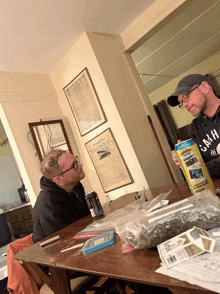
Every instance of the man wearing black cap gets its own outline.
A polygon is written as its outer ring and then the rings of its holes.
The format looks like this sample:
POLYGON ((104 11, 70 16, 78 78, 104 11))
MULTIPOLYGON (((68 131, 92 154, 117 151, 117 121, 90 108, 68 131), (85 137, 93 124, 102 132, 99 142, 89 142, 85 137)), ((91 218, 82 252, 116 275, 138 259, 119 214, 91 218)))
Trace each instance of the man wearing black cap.
MULTIPOLYGON (((188 132, 189 136, 198 146, 200 150, 207 168, 211 177, 214 179, 220 179, 220 105, 220 100, 214 93, 211 82, 207 77, 199 74, 193 74, 185 77, 178 83, 176 90, 172 95, 168 97, 167 101, 170 106, 179 106, 180 108, 184 108, 188 111, 195 117, 190 126, 188 132)), ((173 150, 172 155, 175 164, 180 168, 180 164, 173 150)))

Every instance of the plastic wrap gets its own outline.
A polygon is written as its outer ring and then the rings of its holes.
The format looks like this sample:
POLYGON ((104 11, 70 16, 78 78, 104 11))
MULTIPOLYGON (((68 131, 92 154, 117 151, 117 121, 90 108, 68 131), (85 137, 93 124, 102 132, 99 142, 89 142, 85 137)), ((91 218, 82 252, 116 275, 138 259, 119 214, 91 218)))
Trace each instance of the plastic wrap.
POLYGON ((162 205, 162 201, 166 199, 169 193, 162 193, 150 201, 146 201, 146 197, 143 195, 137 200, 134 201, 122 208, 114 211, 107 216, 99 220, 93 222, 84 229, 74 236, 74 238, 82 238, 90 236, 95 236, 100 234, 109 230, 115 230, 117 225, 124 225, 132 219, 137 219, 140 215, 144 216, 147 210, 151 210, 155 207, 156 209, 162 205))
POLYGON ((150 213, 145 212, 143 216, 143 210, 139 217, 130 219, 130 221, 123 224, 119 221, 116 225, 116 231, 124 242, 126 242, 134 247, 139 249, 144 248, 151 248, 195 226, 207 230, 220 226, 220 201, 218 197, 209 190, 206 190, 202 192, 178 202, 172 204, 164 208, 162 208, 150 213))

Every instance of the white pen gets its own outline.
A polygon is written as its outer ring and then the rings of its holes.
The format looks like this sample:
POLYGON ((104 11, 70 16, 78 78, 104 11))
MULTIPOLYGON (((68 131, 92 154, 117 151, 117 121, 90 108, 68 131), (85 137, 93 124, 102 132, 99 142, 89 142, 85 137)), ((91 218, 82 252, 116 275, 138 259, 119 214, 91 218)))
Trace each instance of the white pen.
POLYGON ((64 249, 60 251, 61 253, 75 248, 81 247, 84 243, 80 243, 80 244, 75 245, 71 247, 64 249))
POLYGON ((56 236, 47 240, 42 242, 41 244, 40 242, 40 246, 44 246, 53 242, 60 239, 60 238, 59 234, 58 236, 56 236))

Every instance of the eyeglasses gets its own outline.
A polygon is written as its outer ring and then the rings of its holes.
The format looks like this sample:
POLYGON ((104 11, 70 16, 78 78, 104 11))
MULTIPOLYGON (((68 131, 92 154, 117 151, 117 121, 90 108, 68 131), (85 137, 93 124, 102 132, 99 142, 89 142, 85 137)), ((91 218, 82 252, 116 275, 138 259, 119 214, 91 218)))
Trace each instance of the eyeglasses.
POLYGON ((71 167, 65 171, 57 175, 58 176, 62 175, 63 174, 72 169, 77 170, 78 168, 78 163, 80 163, 80 160, 78 156, 76 156, 76 160, 72 163, 71 167))
POLYGON ((202 84, 200 84, 198 85, 189 91, 188 93, 184 94, 182 101, 180 102, 179 103, 178 107, 182 109, 184 108, 183 105, 184 102, 188 102, 190 98, 189 95, 191 93, 197 88, 202 84))

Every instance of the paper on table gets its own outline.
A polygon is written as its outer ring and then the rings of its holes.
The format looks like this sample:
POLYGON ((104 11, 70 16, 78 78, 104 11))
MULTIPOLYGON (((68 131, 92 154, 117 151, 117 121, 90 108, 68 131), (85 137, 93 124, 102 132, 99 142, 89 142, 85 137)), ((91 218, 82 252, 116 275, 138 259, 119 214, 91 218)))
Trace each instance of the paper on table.
POLYGON ((206 282, 197 279, 187 274, 181 273, 177 271, 173 270, 173 268, 169 269, 168 269, 164 266, 156 270, 157 273, 160 273, 179 280, 187 282, 191 284, 196 285, 202 287, 211 291, 215 291, 216 293, 220 293, 219 291, 220 287, 220 284, 218 283, 209 282, 205 281, 206 282))
POLYGON ((187 274, 190 272, 191 275, 200 280, 204 281, 220 283, 220 253, 218 252, 214 252, 212 253, 205 253, 198 257, 199 258, 194 258, 185 263, 174 266, 173 269, 179 272, 187 274))
POLYGON ((197 256, 182 263, 177 266, 175 266, 171 269, 167 269, 166 267, 160 267, 156 272, 188 282, 192 284, 196 284, 197 285, 216 292, 219 293, 220 285, 220 237, 214 237, 211 233, 220 231, 220 228, 216 228, 208 231, 210 237, 215 238, 216 242, 214 250, 212 253, 205 253, 197 256))

